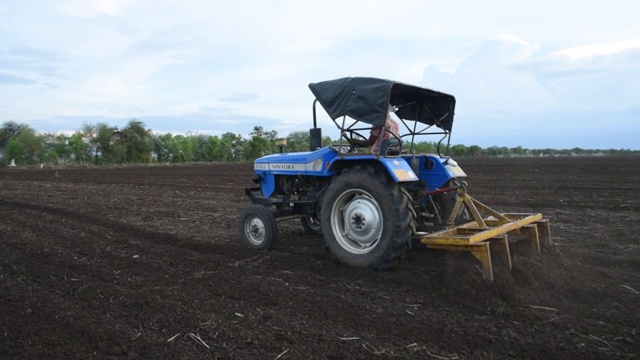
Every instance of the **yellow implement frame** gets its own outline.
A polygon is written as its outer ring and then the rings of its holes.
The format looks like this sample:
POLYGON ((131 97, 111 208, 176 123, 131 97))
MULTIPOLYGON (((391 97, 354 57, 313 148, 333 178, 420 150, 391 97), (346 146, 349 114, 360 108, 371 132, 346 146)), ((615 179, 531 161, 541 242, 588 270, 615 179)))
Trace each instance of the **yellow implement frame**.
POLYGON ((493 281, 493 273, 491 257, 492 248, 494 253, 501 257, 506 265, 511 269, 511 260, 509 246, 508 235, 517 233, 525 235, 530 241, 534 249, 540 253, 542 243, 551 243, 549 221, 543 218, 542 214, 512 213, 499 213, 466 194, 466 188, 463 186, 458 189, 457 199, 451 214, 447 221, 447 229, 427 234, 422 234, 419 240, 429 248, 469 252, 481 262, 484 275, 488 280, 493 281), (461 225, 453 226, 454 222, 464 204, 473 218, 471 222, 461 225))

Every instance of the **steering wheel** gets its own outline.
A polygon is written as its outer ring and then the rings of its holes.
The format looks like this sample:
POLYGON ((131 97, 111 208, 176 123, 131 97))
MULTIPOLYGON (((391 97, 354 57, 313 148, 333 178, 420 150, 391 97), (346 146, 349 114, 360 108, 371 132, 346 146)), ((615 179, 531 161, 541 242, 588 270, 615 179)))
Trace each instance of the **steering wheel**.
POLYGON ((353 130, 346 129, 341 132, 342 136, 350 145, 353 149, 354 148, 358 146, 353 143, 354 135, 355 135, 363 139, 367 139, 367 138, 358 132, 353 130), (348 132, 348 137, 347 135, 348 132))

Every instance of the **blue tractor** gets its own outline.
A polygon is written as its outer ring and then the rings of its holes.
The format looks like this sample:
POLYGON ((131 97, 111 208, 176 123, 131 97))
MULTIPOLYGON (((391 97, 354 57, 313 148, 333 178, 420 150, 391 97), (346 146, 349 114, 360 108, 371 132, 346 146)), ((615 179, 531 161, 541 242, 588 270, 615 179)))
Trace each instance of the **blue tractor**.
POLYGON ((315 97, 313 108, 313 127, 310 131, 310 151, 272 154, 255 160, 253 182, 258 186, 245 189, 252 204, 241 213, 239 220, 239 234, 242 241, 252 249, 269 250, 277 237, 277 220, 299 218, 305 231, 310 234, 321 234, 333 259, 349 267, 377 269, 386 269, 397 263, 416 240, 432 248, 469 251, 483 263, 485 274, 492 278, 489 250, 489 243, 497 239, 509 257, 506 234, 533 227, 543 221, 541 214, 499 214, 466 195, 465 173, 452 158, 441 155, 440 148, 448 149, 454 116, 455 98, 451 95, 420 87, 382 79, 363 77, 350 77, 308 84, 315 97), (382 152, 374 153, 357 145, 371 129, 384 127, 390 107, 394 109, 401 128, 400 134, 389 134, 382 152), (316 104, 321 105, 340 131, 340 143, 323 147, 321 129, 317 127, 316 104), (418 154, 415 150, 415 138, 424 135, 438 136, 436 154, 418 154), (490 216, 484 220, 479 210, 488 212, 490 216))

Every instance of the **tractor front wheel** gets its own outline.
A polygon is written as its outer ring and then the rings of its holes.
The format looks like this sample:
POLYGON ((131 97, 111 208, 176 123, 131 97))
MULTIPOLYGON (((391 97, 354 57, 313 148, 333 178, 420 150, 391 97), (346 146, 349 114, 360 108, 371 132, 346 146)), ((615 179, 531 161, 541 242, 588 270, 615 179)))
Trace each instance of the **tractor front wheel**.
POLYGON ((394 265, 402 258, 410 244, 412 232, 410 224, 414 221, 413 214, 409 209, 411 205, 406 193, 384 172, 370 167, 357 166, 343 171, 330 185, 324 197, 321 215, 322 232, 326 243, 333 257, 342 264, 358 268, 385 269, 394 265))
POLYGON ((251 248, 257 250, 269 250, 273 245, 277 236, 277 225, 273 213, 263 206, 257 204, 253 204, 242 212, 240 216, 238 226, 241 241, 251 248))

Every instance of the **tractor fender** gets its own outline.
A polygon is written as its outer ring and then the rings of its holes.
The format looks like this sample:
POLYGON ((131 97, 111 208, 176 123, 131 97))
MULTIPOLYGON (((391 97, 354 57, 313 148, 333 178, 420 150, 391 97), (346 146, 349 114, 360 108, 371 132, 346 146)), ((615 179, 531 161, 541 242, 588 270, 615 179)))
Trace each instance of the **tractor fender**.
POLYGON ((381 167, 385 169, 396 183, 419 181, 418 177, 407 162, 398 157, 389 158, 372 155, 366 155, 362 156, 352 156, 335 158, 328 167, 328 172, 338 172, 357 165, 368 165, 376 167, 381 167))

